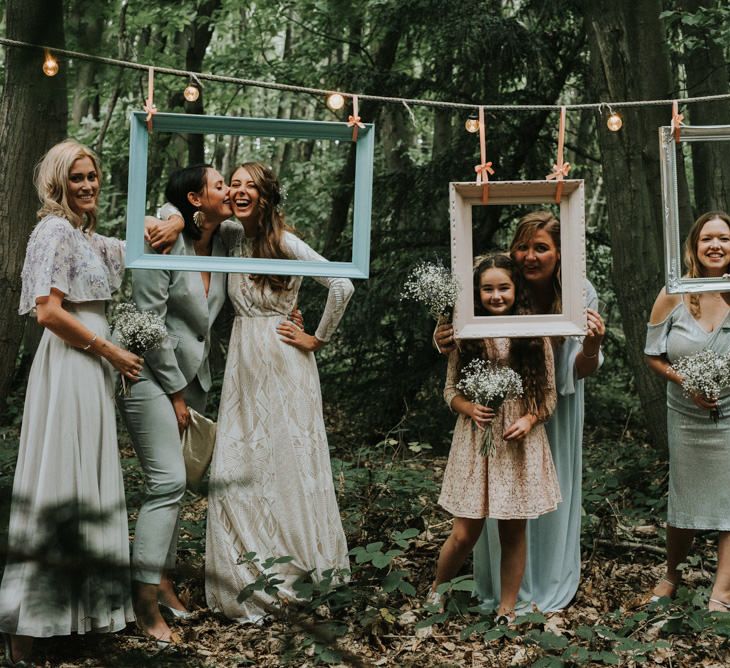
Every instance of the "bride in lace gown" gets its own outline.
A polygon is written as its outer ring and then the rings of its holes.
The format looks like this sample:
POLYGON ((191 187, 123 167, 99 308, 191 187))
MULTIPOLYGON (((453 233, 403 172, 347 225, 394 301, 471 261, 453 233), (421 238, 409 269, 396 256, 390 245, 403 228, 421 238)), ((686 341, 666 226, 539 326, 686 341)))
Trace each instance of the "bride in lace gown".
MULTIPOLYGON (((295 306, 302 277, 228 275, 228 291, 235 313, 220 403, 217 438, 211 469, 206 554, 206 596, 209 607, 243 623, 261 620, 273 599, 259 590, 242 602, 236 600, 243 589, 262 574, 262 562, 271 557, 291 557, 289 562, 274 565, 268 572, 278 574, 280 597, 296 598, 293 582, 309 571, 316 580, 326 569, 348 569, 348 549, 337 506, 324 423, 318 372, 313 352, 329 340, 341 319, 354 287, 348 279, 317 278, 329 291, 326 307, 314 337, 307 334, 286 318, 295 306), (244 558, 254 552, 258 561, 244 558)), ((234 213, 243 224, 233 252, 242 256, 291 258, 326 261, 286 228, 279 210, 279 185, 272 171, 258 163, 245 163, 232 176, 230 197, 234 213)))

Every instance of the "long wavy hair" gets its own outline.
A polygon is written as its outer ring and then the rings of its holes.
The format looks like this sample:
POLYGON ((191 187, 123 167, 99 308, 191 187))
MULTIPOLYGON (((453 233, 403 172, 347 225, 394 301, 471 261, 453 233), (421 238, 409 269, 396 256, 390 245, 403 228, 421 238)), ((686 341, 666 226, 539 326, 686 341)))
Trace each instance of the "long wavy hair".
MULTIPOLYGON (((543 337, 511 338, 508 365, 522 377, 524 393, 522 399, 526 411, 536 414, 540 405, 544 402, 547 382, 547 372, 543 337)), ((519 268, 511 257, 503 253, 494 253, 481 258, 473 272, 474 300, 474 312, 476 316, 489 316, 488 312, 481 303, 479 286, 482 274, 492 268, 498 268, 506 272, 515 287, 515 304, 511 310, 511 314, 520 313, 529 314, 531 311, 522 311, 518 304, 520 292, 524 292, 524 281, 519 268)), ((493 361, 497 361, 497 350, 493 339, 486 338, 481 340, 472 340, 462 343, 459 358, 459 373, 472 360, 479 357, 493 361)))
POLYGON ((102 175, 98 158, 94 152, 74 139, 67 139, 55 145, 46 153, 35 167, 34 176, 35 185, 41 204, 37 214, 39 220, 48 215, 56 215, 69 221, 74 227, 81 228, 84 232, 93 233, 96 227, 97 219, 96 209, 80 215, 73 211, 69 203, 69 178, 72 166, 76 160, 87 157, 92 161, 97 175, 97 181, 99 185, 97 196, 100 189, 102 175))
MULTIPOLYGON (((254 258, 292 259, 290 253, 285 249, 283 239, 285 231, 295 233, 293 228, 286 224, 285 215, 280 206, 282 198, 280 184, 276 175, 270 168, 259 162, 244 162, 235 169, 231 176, 239 169, 243 168, 248 172, 259 193, 257 208, 260 214, 255 235, 252 241, 254 258)), ((288 290, 291 285, 291 276, 273 275, 253 275, 251 279, 262 288, 267 285, 274 291, 281 291, 288 290)))
MULTIPOLYGON (((560 239, 560 223, 549 210, 538 210, 529 213, 522 217, 518 223, 510 248, 510 255, 514 258, 515 252, 520 244, 527 242, 534 237, 538 231, 545 230, 550 236, 558 252, 561 248, 560 239)), ((562 313, 561 263, 558 259, 552 278, 552 283, 554 295, 550 313, 562 313)), ((531 290, 527 288, 521 292, 520 299, 518 303, 518 310, 527 313, 535 311, 531 290)))
MULTIPOLYGON (((730 215, 720 210, 703 213, 693 224, 685 241, 684 250, 684 263, 687 270, 685 276, 689 278, 697 278, 704 277, 705 273, 704 269, 699 259, 697 249, 702 230, 705 224, 711 220, 718 218, 727 224, 730 230, 730 215)), ((690 304, 690 313, 696 319, 701 317, 700 296, 694 292, 689 298, 690 304)), ((730 261, 725 269, 730 272, 730 261)))
POLYGON ((214 167, 206 163, 199 163, 175 170, 169 175, 165 190, 165 198, 180 211, 184 221, 183 233, 190 238, 197 241, 202 237, 202 233, 192 218, 197 208, 188 200, 188 193, 192 192, 202 195, 207 187, 207 172, 214 167))

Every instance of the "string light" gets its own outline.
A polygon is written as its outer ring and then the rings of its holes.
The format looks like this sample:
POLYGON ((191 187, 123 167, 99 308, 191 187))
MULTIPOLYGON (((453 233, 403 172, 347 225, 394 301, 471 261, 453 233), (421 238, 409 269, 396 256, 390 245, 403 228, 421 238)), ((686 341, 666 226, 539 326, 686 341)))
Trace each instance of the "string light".
POLYGON ((53 77, 58 73, 59 69, 59 64, 57 60, 49 50, 45 50, 45 59, 42 68, 44 74, 49 77, 53 77))
POLYGON ((194 102, 198 100, 200 96, 200 90, 195 84, 191 82, 184 90, 183 94, 185 99, 189 102, 194 102))
POLYGON ((475 133, 479 131, 479 122, 478 118, 476 114, 470 114, 465 123, 465 129, 470 133, 475 133))
POLYGON ((619 131, 623 125, 623 121, 621 116, 619 113, 611 111, 611 112, 607 120, 607 126, 610 131, 615 132, 619 131))
POLYGON ((325 102, 328 108, 333 111, 337 111, 341 109, 345 106, 345 99, 343 95, 339 93, 331 93, 327 95, 325 102))

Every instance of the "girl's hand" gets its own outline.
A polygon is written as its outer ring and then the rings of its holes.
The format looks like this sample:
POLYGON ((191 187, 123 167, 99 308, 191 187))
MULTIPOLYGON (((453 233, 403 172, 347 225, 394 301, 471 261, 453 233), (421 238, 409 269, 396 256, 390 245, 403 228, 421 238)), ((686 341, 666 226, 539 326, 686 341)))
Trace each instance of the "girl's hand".
POLYGON ((704 409, 709 411, 717 409, 717 400, 710 400, 702 394, 698 393, 692 395, 692 400, 699 408, 704 409))
POLYGON ((478 428, 484 430, 487 426, 495 418, 495 413, 493 409, 489 407, 471 402, 470 403, 467 412, 468 416, 472 419, 478 428))
POLYGON ((504 439, 510 441, 523 439, 531 431, 537 421, 534 416, 528 414, 519 418, 505 431, 503 435, 504 439))
POLYGON ((135 382, 139 380, 139 374, 142 368, 144 362, 143 358, 129 351, 114 345, 107 357, 108 361, 127 379, 135 382))
POLYGON ((448 354, 456 349, 453 326, 449 323, 445 323, 437 326, 434 333, 434 341, 440 354, 448 354))
POLYGON ((189 424, 190 418, 189 410, 185 402, 183 390, 169 395, 169 397, 173 406, 180 435, 182 435, 189 424))
POLYGON ((285 343, 294 347, 304 352, 315 352, 323 346, 324 342, 305 332, 293 322, 287 320, 280 323, 277 327, 277 333, 281 335, 281 340, 285 343))

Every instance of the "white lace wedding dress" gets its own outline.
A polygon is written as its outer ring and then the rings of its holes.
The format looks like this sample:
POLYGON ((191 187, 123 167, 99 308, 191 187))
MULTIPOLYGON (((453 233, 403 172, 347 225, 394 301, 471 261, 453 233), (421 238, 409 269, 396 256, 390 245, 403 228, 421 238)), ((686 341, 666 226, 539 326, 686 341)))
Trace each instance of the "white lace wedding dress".
MULTIPOLYGON (((209 607, 241 622, 254 622, 261 618, 272 599, 261 591, 240 603, 236 597, 261 574, 260 563, 271 557, 292 557, 292 561, 271 567, 282 582, 278 593, 285 598, 296 598, 293 582, 310 570, 315 580, 327 569, 348 569, 348 550, 336 500, 323 417, 319 379, 314 354, 301 351, 281 341, 275 329, 294 308, 302 278, 292 278, 290 291, 276 292, 256 284, 249 275, 231 274, 228 279, 228 291, 235 313, 219 409, 217 439, 211 467, 206 553, 206 596, 209 607), (243 557, 255 552, 258 563, 243 557)), ((329 340, 343 314, 353 290, 351 281, 339 278, 315 278, 329 289, 327 303, 315 335, 323 341, 329 340)), ((295 235, 287 233, 284 240, 288 250, 296 259, 326 261, 295 235)), ((250 255, 249 243, 241 237, 236 254, 250 255)))

